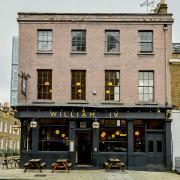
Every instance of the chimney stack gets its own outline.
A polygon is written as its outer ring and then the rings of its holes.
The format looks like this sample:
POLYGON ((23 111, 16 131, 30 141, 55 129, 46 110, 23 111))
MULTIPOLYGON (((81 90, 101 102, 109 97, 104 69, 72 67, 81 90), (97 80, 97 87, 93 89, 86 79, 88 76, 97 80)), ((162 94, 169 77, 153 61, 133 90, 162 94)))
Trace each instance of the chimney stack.
POLYGON ((161 0, 160 3, 158 3, 156 8, 154 10, 155 13, 160 14, 167 14, 167 10, 168 8, 167 3, 166 5, 165 0, 161 0))

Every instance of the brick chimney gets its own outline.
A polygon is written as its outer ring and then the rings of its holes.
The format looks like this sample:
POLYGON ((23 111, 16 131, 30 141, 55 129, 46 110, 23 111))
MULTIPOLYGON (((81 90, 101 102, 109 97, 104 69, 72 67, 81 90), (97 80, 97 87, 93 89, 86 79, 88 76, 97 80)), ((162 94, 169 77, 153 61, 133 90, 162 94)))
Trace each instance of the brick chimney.
POLYGON ((154 10, 155 13, 160 14, 167 14, 167 10, 168 8, 167 3, 166 5, 165 0, 161 0, 160 3, 158 3, 156 8, 154 10))

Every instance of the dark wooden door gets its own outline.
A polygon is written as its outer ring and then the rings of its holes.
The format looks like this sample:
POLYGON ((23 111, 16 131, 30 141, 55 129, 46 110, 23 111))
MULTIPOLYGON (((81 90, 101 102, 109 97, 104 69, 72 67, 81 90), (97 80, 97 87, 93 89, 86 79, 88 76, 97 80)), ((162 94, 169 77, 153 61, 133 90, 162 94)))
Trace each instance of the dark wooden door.
POLYGON ((162 133, 148 133, 147 136, 147 142, 146 146, 147 152, 147 161, 148 165, 153 166, 159 166, 164 165, 165 148, 164 141, 164 137, 162 133))
POLYGON ((77 133, 77 156, 78 164, 91 164, 92 152, 92 133, 88 132, 81 132, 77 133))

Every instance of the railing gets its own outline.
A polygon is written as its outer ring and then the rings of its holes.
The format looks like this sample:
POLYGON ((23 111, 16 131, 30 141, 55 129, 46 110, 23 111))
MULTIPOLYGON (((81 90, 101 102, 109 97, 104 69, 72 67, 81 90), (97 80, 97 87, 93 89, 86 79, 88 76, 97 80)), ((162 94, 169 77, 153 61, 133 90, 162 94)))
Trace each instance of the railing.
POLYGON ((173 49, 173 53, 180 53, 180 43, 173 43, 172 45, 173 49))

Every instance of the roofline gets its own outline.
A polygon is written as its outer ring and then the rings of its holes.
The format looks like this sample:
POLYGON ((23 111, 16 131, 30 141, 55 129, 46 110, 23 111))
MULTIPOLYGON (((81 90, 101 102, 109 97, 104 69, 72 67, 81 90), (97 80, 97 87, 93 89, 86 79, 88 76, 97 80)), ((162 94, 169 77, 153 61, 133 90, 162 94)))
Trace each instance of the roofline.
POLYGON ((18 12, 18 15, 96 15, 100 16, 104 15, 108 15, 119 16, 120 15, 133 16, 131 15, 136 16, 142 15, 145 16, 158 16, 156 15, 161 16, 173 16, 173 14, 171 13, 166 14, 150 13, 56 13, 52 12, 54 13, 48 12, 18 12))

